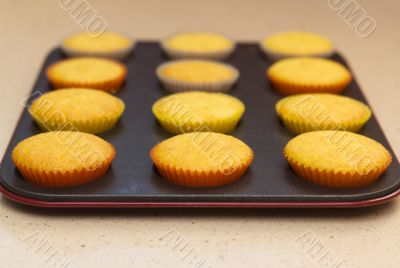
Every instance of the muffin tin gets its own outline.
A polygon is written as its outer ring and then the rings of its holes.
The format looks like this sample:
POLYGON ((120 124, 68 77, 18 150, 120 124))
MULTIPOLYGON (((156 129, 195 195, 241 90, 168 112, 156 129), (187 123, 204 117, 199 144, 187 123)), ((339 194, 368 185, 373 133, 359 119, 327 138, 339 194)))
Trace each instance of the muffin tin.
MULTIPOLYGON (((174 185, 161 178, 155 169, 149 157, 149 151, 156 144, 172 136, 161 128, 152 114, 151 107, 156 100, 168 94, 159 82, 155 72, 158 65, 168 60, 157 42, 138 42, 133 55, 125 60, 128 71, 126 83, 116 95, 126 102, 126 111, 115 128, 99 135, 116 146, 117 155, 110 170, 100 180, 84 185, 68 188, 56 189, 40 187, 26 182, 15 168, 10 156, 15 145, 24 138, 40 133, 40 129, 32 120, 25 108, 0 166, 0 189, 6 197, 19 202, 37 206, 56 207, 353 207, 374 205, 390 200, 399 194, 400 180, 399 162, 395 159, 381 178, 375 183, 367 187, 351 189, 338 189, 319 186, 308 182, 296 176, 282 155, 282 148, 294 135, 284 128, 274 110, 275 103, 282 97, 274 91, 265 76, 265 71, 272 62, 263 55, 257 44, 239 44, 234 53, 227 62, 239 69, 240 75, 238 82, 230 93, 243 101, 246 106, 246 111, 240 123, 232 135, 242 140, 255 151, 255 159, 248 172, 238 181, 230 185, 213 188, 191 188, 174 185)), ((51 88, 45 74, 46 67, 66 57, 59 49, 54 49, 47 58, 32 92, 32 99, 36 98, 39 92, 48 92, 51 88)), ((360 133, 379 141, 394 155, 375 117, 373 116, 360 133)), ((366 101, 356 82, 354 80, 343 94, 362 101, 366 101)), ((331 58, 345 64, 343 58, 336 54, 331 58)))

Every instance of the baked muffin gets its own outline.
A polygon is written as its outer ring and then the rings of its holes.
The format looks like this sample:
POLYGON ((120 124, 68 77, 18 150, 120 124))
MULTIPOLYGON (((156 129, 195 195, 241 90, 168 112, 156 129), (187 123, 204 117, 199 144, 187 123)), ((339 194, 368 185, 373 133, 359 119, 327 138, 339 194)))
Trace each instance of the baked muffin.
POLYGON ((231 55, 235 48, 235 44, 227 38, 221 35, 213 33, 199 32, 188 32, 190 33, 185 33, 174 35, 170 37, 163 41, 161 45, 164 51, 169 57, 174 58, 188 58, 205 59, 220 60, 225 59, 231 55))
POLYGON ((371 115, 371 111, 368 106, 357 100, 347 97, 323 93, 317 93, 313 94, 303 94, 286 97, 280 100, 276 105, 276 111, 285 126, 294 133, 298 134, 311 131, 322 130, 344 130, 356 132, 368 121, 371 115))
POLYGON ((106 59, 86 57, 79 57, 81 58, 76 58, 59 61, 51 65, 47 70, 47 77, 55 89, 76 87, 85 88, 91 88, 98 89, 110 92, 116 92, 121 86, 124 81, 127 71, 126 67, 122 64, 116 61, 106 59))
POLYGON ((331 60, 320 58, 297 57, 281 60, 271 65, 267 71, 267 76, 277 91, 282 94, 287 95, 306 93, 340 93, 348 86, 352 79, 350 72, 341 64, 331 60))
POLYGON ((284 154, 290 165, 299 176, 314 183, 327 186, 345 188, 366 186, 376 181, 388 167, 392 160, 390 153, 379 143, 367 137, 350 132, 344 131, 327 130, 310 132, 299 135, 288 142, 284 149, 284 154))
POLYGON ((125 106, 122 100, 107 93, 99 90, 78 88, 70 88, 68 89, 61 89, 44 94, 35 100, 29 108, 29 112, 37 124, 44 130, 48 131, 65 130, 78 131, 92 133, 100 133, 111 129, 117 122, 123 113, 125 106))
POLYGON ((239 77, 239 73, 237 69, 230 65, 213 61, 197 60, 178 60, 161 64, 156 71, 158 77, 166 89, 171 92, 192 91, 226 92, 230 90, 239 77))
POLYGON ((28 181, 35 184, 48 187, 65 187, 83 184, 101 178, 108 170, 115 156, 115 151, 112 145, 100 138, 91 134, 71 131, 56 131, 39 134, 26 139, 17 144, 12 153, 12 160, 23 177, 28 181))
POLYGON ((253 152, 245 143, 234 137, 222 134, 210 132, 193 132, 175 136, 160 143, 151 150, 150 155, 155 165, 161 176, 173 183, 185 186, 204 187, 219 186, 231 183, 239 179, 244 174, 251 164, 253 159, 253 152))
POLYGON ((238 99, 229 95, 221 93, 195 92, 185 92, 172 94, 162 98, 155 102, 152 108, 153 113, 163 128, 170 132, 177 134, 191 132, 202 132, 207 131, 225 133, 231 132, 236 126, 245 111, 245 105, 238 99))
POLYGON ((334 51, 334 46, 332 42, 328 39, 320 35, 314 33, 306 32, 285 32, 281 33, 274 34, 266 38, 260 43, 260 47, 263 52, 272 60, 276 60, 289 57, 307 56, 324 57, 328 57, 332 55, 334 51))
POLYGON ((61 47, 64 52, 69 56, 74 57, 102 57, 120 60, 124 59, 133 49, 134 43, 131 39, 121 34, 116 33, 112 32, 105 32, 99 35, 94 35, 86 32, 82 32, 70 36, 63 40, 61 47))

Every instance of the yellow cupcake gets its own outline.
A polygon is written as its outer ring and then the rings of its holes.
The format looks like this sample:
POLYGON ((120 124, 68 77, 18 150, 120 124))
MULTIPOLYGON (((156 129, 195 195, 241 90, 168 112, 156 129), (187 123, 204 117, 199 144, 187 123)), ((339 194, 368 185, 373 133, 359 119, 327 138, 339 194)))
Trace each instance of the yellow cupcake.
POLYGON ((270 59, 275 60, 284 58, 288 57, 303 56, 316 56, 327 57, 331 55, 334 51, 334 47, 331 41, 324 37, 320 35, 314 33, 304 32, 285 32, 281 33, 275 34, 266 38, 261 42, 260 46, 262 50, 270 59))
POLYGON ((356 132, 367 122, 371 115, 371 111, 366 105, 361 102, 351 98, 332 94, 305 94, 295 95, 283 98, 276 105, 276 111, 285 126, 291 131, 297 134, 317 130, 344 130, 356 132))
POLYGON ((227 133, 233 131, 245 111, 245 105, 238 99, 230 95, 219 93, 195 92, 185 92, 183 93, 176 93, 162 98, 155 102, 152 108, 153 113, 164 129, 175 134, 190 132, 206 132, 210 131, 214 132, 227 133))
POLYGON ((320 58, 297 57, 281 60, 271 65, 267 71, 267 75, 276 90, 281 93, 287 95, 306 93, 341 93, 348 85, 352 79, 350 72, 341 64, 331 60, 320 58))
POLYGON ((47 70, 47 76, 54 88, 58 89, 61 88, 69 88, 74 87, 99 89, 111 92, 116 92, 121 86, 125 78, 127 71, 125 66, 115 61, 106 59, 85 57, 69 59, 52 64, 47 70))
POLYGON ((160 143, 151 150, 150 156, 162 177, 176 184, 187 186, 204 187, 219 186, 227 184, 237 180, 244 174, 251 164, 253 157, 253 152, 245 143, 234 137, 222 134, 210 132, 194 132, 175 136, 160 143))
POLYGON ((96 36, 86 32, 82 32, 69 37, 64 40, 61 46, 62 50, 68 55, 74 57, 90 56, 97 57, 103 57, 115 59, 119 60, 125 58, 132 50, 134 45, 133 41, 129 38, 123 35, 117 33, 109 32, 105 32, 100 35, 96 36))
POLYGON ((200 91, 225 92, 230 90, 239 77, 239 73, 237 69, 230 65, 212 61, 198 60, 177 60, 175 61, 171 61, 160 65, 156 71, 158 77, 166 89, 172 92, 189 91, 200 91))
POLYGON ((62 89, 50 92, 43 95, 36 99, 29 108, 29 112, 38 125, 44 130, 48 131, 65 130, 78 131, 92 133, 100 133, 110 129, 114 126, 121 116, 124 110, 125 106, 122 100, 102 91, 91 89, 72 88, 68 89, 62 89))
POLYGON ((175 35, 163 41, 161 45, 164 51, 172 58, 186 58, 209 59, 218 60, 225 59, 232 54, 235 47, 234 43, 230 40, 225 37, 218 34, 201 32, 195 32, 191 33, 186 33, 175 35))
POLYGON ((67 131, 57 131, 39 134, 26 139, 17 144, 12 153, 12 160, 21 174, 26 180, 39 185, 49 187, 64 187, 82 184, 98 179, 106 173, 110 166, 115 156, 115 151, 112 145, 100 138, 91 134, 79 132, 67 131))
POLYGON ((357 187, 369 185, 377 180, 387 168, 390 164, 392 159, 390 153, 379 143, 367 137, 352 132, 327 130, 328 131, 318 131, 305 133, 298 136, 291 140, 285 147, 284 154, 290 165, 299 176, 305 179, 317 184, 335 187, 357 187))

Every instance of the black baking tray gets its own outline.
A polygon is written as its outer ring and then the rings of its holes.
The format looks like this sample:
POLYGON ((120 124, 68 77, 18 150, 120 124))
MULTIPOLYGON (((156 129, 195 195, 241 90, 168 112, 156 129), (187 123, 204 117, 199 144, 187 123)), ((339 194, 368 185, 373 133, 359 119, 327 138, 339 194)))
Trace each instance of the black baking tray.
MULTIPOLYGON (((119 123, 111 130, 99 135, 114 145, 117 153, 111 168, 103 178, 85 185, 68 188, 56 189, 37 186, 25 181, 18 172, 10 157, 12 150, 19 141, 41 132, 38 126, 34 123, 25 107, 0 167, 0 182, 5 193, 27 200, 44 202, 50 204, 64 203, 91 204, 133 204, 138 203, 158 205, 167 204, 209 204, 215 206, 226 204, 280 204, 318 204, 322 206, 344 203, 358 204, 395 195, 400 185, 399 162, 395 159, 380 179, 369 187, 350 189, 338 189, 315 185, 300 178, 293 172, 282 154, 282 149, 289 140, 294 137, 280 122, 274 110, 275 104, 282 96, 275 92, 266 78, 266 70, 273 62, 264 57, 256 44, 241 43, 227 62, 235 66, 241 72, 238 82, 230 93, 243 101, 246 106, 246 111, 238 127, 231 134, 247 143, 255 151, 255 159, 249 171, 238 181, 229 185, 213 188, 190 188, 172 184, 160 177, 150 160, 149 151, 156 144, 172 136, 161 128, 152 114, 151 107, 156 100, 168 94, 157 79, 155 70, 158 65, 168 60, 157 42, 139 42, 133 54, 124 61, 128 69, 126 82, 116 96, 122 98, 126 105, 126 109, 119 123)), ((33 96, 28 102, 37 97, 36 91, 43 93, 52 90, 44 71, 49 65, 66 57, 58 47, 48 55, 32 92, 33 96)), ((375 117, 374 115, 359 133, 379 141, 394 155, 375 117)), ((357 82, 353 80, 344 95, 366 102, 357 82)), ((335 54, 332 59, 347 65, 341 55, 335 54)))

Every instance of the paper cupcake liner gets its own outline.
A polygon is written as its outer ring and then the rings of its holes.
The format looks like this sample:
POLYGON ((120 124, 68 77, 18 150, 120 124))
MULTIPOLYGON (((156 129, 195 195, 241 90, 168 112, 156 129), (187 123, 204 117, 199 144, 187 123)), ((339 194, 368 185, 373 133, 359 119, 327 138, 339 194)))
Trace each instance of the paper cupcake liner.
POLYGON ((181 134, 191 132, 214 132, 227 134, 233 131, 240 120, 243 113, 238 113, 228 118, 221 120, 211 122, 187 121, 174 120, 174 118, 169 118, 156 112, 153 112, 161 126, 168 131, 174 134, 181 134))
POLYGON ((355 121, 351 123, 347 122, 332 122, 327 124, 321 123, 323 124, 313 124, 308 122, 297 120, 287 118, 284 116, 280 116, 280 118, 287 129, 296 134, 299 134, 312 131, 327 130, 344 130, 353 132, 357 132, 364 126, 368 119, 364 120, 355 121))
POLYGON ((345 90, 351 81, 351 77, 350 79, 345 79, 328 84, 319 84, 315 83, 315 84, 296 82, 280 79, 273 76, 268 73, 267 75, 273 86, 276 91, 284 95, 290 95, 306 93, 329 93, 338 94, 345 90))
POLYGON ((285 157, 296 174, 301 177, 313 183, 325 186, 335 187, 340 188, 350 188, 366 186, 374 182, 378 179, 391 163, 391 159, 384 165, 376 168, 366 174, 362 174, 355 172, 357 171, 344 173, 340 172, 336 172, 332 170, 321 169, 304 165, 297 162, 291 158, 284 152, 285 157))
POLYGON ((31 115, 34 120, 42 130, 47 131, 77 131, 95 134, 98 134, 106 131, 114 127, 122 115, 123 111, 119 114, 115 114, 114 116, 110 116, 102 118, 95 120, 54 120, 54 118, 51 118, 45 122, 44 122, 32 114, 31 115))
POLYGON ((115 156, 115 150, 114 153, 101 165, 93 169, 70 170, 62 172, 60 171, 51 171, 36 169, 27 166, 19 162, 13 157, 11 158, 19 171, 24 178, 31 183, 46 187, 54 187, 56 188, 74 186, 84 184, 96 180, 100 178, 108 171, 115 156))
POLYGON ((229 184, 241 178, 243 174, 247 171, 253 159, 253 156, 246 162, 241 165, 232 171, 227 172, 226 170, 217 170, 203 171, 184 169, 177 167, 165 164, 158 160, 154 153, 154 147, 150 154, 150 155, 157 169, 161 176, 172 183, 184 186, 197 187, 211 187, 220 186, 224 185, 229 184))
POLYGON ((70 57, 98 57, 111 59, 116 60, 122 60, 126 58, 133 50, 135 46, 135 44, 132 40, 132 43, 127 47, 122 49, 106 52, 93 52, 83 51, 75 49, 70 48, 64 44, 61 44, 61 48, 64 53, 70 57))
POLYGON ((170 58, 175 59, 198 59, 219 60, 224 60, 228 58, 234 51, 236 47, 236 45, 231 41, 232 42, 232 46, 228 48, 221 50, 217 51, 205 52, 192 52, 175 49, 168 47, 166 43, 168 39, 168 37, 166 40, 162 41, 160 45, 163 50, 170 58))
POLYGON ((332 56, 335 52, 335 49, 333 49, 323 53, 319 53, 299 54, 293 54, 283 53, 273 50, 270 49, 266 47, 261 43, 259 45, 260 49, 269 60, 275 61, 287 58, 294 57, 317 57, 328 58, 332 56))
POLYGON ((228 92, 233 86, 239 78, 239 71, 231 65, 224 64, 227 68, 231 69, 233 73, 232 78, 220 81, 214 82, 203 82, 205 83, 197 82, 188 82, 171 79, 162 74, 162 69, 168 65, 175 63, 173 62, 162 63, 159 67, 158 65, 156 72, 159 79, 162 83, 165 89, 170 92, 174 92, 197 91, 220 92, 228 92))

